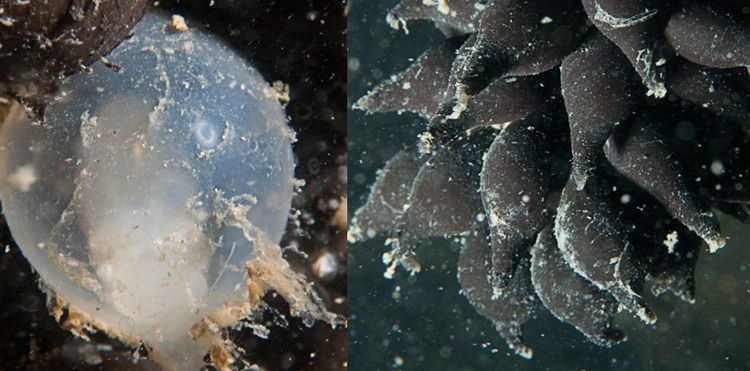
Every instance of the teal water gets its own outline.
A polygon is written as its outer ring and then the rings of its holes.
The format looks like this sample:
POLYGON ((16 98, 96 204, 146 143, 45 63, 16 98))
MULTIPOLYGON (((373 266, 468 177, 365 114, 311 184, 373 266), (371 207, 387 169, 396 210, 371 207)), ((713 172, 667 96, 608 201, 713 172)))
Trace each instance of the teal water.
MULTIPOLYGON (((590 343, 571 326, 560 322, 545 310, 524 326, 525 340, 535 351, 533 360, 525 360, 511 353, 488 320, 478 314, 460 293, 456 275, 459 244, 439 239, 423 242, 417 251, 424 270, 412 278, 400 270, 393 280, 384 280, 381 256, 386 249, 383 237, 350 246, 349 265, 349 369, 356 370, 638 370, 750 370, 750 260, 750 228, 724 218, 722 227, 732 239, 724 249, 713 256, 702 250, 696 271, 697 299, 695 304, 687 304, 668 294, 655 298, 647 291, 646 297, 659 317, 656 326, 646 326, 622 312, 616 324, 627 332, 629 341, 609 349, 601 348, 590 343)), ((410 35, 389 28, 385 21, 386 11, 397 2, 352 0, 349 5, 348 57, 349 105, 382 80, 406 67, 427 48, 441 39, 440 33, 428 22, 410 22, 410 35)), ((405 146, 413 146, 425 123, 411 115, 369 115, 349 110, 349 209, 351 213, 363 204, 377 171, 392 155, 405 146)))

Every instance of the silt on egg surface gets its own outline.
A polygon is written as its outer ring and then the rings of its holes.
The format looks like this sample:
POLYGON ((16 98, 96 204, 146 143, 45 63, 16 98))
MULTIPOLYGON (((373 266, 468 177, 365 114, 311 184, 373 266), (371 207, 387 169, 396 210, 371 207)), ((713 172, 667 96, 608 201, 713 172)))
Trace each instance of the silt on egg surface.
POLYGON ((85 318, 85 323, 136 345, 141 340, 152 349, 155 359, 168 369, 199 366, 212 340, 198 329, 208 317, 221 326, 232 325, 216 313, 231 307, 243 314, 253 309, 253 295, 272 287, 288 300, 293 311, 311 318, 335 321, 301 277, 286 264, 277 245, 285 229, 294 188, 291 143, 293 136, 275 92, 251 66, 222 42, 196 28, 181 33, 171 28, 169 15, 152 10, 134 29, 133 36, 123 41, 103 62, 93 65, 90 72, 70 76, 47 107, 43 122, 32 122, 18 108, 0 127, 0 200, 14 238, 47 287, 85 318), (248 278, 248 269, 257 276, 248 278))

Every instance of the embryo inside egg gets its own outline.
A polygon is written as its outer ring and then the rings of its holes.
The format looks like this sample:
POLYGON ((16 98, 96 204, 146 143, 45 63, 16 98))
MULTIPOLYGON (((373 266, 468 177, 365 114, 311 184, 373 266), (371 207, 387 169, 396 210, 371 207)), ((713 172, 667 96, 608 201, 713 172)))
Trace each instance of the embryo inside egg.
MULTIPOLYGON (((0 127, 0 200, 14 239, 47 286, 95 324, 126 340, 144 341, 177 368, 202 361, 205 343, 195 342, 187 332, 204 317, 224 306, 248 301, 248 260, 270 263, 281 238, 288 218, 293 190, 292 135, 275 92, 253 67, 219 40, 194 27, 183 33, 171 28, 169 15, 150 11, 134 29, 134 35, 122 43, 107 57, 110 67, 97 62, 90 73, 79 73, 66 80, 47 108, 43 123, 33 122, 19 110, 0 127)), ((273 282, 291 287, 287 292, 315 296, 300 288, 299 278, 290 273, 273 282)))

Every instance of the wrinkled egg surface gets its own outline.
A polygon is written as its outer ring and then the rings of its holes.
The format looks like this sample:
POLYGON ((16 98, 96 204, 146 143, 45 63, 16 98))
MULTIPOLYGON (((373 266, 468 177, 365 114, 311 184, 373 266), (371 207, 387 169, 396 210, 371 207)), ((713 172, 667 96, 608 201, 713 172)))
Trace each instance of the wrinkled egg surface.
POLYGON ((150 11, 134 29, 134 35, 123 41, 107 58, 108 63, 95 63, 90 73, 79 73, 67 79, 46 110, 44 123, 34 122, 19 112, 0 128, 0 200, 14 239, 47 286, 85 314, 125 335, 138 338, 182 363, 188 348, 187 332, 190 326, 221 305, 247 298, 245 261, 253 258, 257 229, 262 230, 274 244, 281 240, 289 214, 293 190, 292 136, 276 94, 253 67, 218 39, 196 28, 182 33, 171 28, 169 15, 150 11))

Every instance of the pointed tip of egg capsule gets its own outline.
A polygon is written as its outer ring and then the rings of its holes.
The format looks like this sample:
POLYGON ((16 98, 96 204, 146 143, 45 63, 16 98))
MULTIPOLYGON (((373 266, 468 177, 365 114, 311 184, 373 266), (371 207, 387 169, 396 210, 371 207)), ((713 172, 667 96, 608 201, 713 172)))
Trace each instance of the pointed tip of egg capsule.
POLYGON ((574 187, 576 191, 583 191, 592 173, 594 172, 595 168, 593 157, 594 157, 593 153, 589 153, 590 149, 581 148, 578 150, 573 152, 572 164, 571 165, 570 180, 572 180, 574 187))
POLYGON ((524 345, 517 347, 517 349, 514 349, 515 353, 525 359, 530 360, 533 358, 534 352, 532 348, 528 346, 524 345))
POLYGON ((520 323, 509 323, 497 322, 495 325, 496 329, 501 336, 505 340, 508 347, 511 350, 517 355, 527 360, 532 360, 534 353, 533 348, 524 343, 520 326, 520 323))
POLYGON ((639 319, 646 324, 650 325, 654 325, 657 321, 657 317, 655 313, 648 307, 644 305, 643 307, 639 308, 636 314, 639 319))
POLYGON ((726 245, 727 239, 720 234, 716 234, 716 235, 704 238, 707 245, 710 253, 715 253, 726 245))
POLYGON ((589 176, 588 175, 586 171, 581 169, 574 169, 571 176, 572 176, 575 186, 575 190, 578 191, 583 191, 587 182, 589 176))

